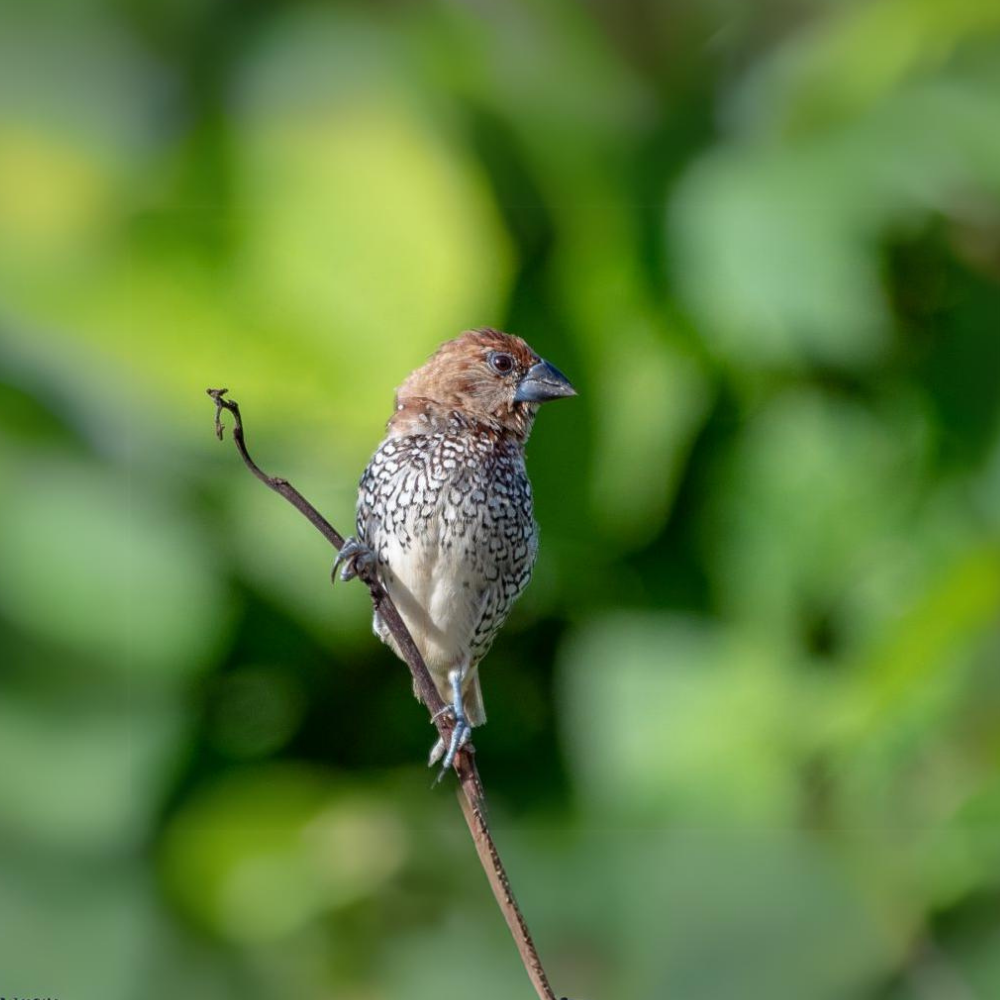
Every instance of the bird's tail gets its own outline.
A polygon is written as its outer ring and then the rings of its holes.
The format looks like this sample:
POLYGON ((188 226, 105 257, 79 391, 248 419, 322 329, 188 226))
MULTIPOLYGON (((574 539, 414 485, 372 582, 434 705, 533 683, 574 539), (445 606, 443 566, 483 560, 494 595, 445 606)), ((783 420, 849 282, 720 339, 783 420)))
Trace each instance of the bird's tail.
POLYGON ((480 683, 478 669, 474 668, 466 683, 463 693, 464 710, 468 723, 474 727, 482 725, 486 722, 486 717, 480 683))

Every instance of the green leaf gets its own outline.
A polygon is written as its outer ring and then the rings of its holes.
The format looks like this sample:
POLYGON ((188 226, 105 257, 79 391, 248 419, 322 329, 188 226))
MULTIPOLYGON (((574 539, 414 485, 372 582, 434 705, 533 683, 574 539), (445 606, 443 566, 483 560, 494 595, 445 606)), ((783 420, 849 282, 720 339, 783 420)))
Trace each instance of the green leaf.
POLYGON ((354 903, 378 891, 402 866, 410 841, 394 808, 375 793, 345 790, 324 773, 301 765, 286 764, 245 770, 213 782, 187 801, 173 820, 163 840, 161 862, 170 891, 191 918, 223 938, 242 943, 258 943, 283 939, 325 912, 354 903))
POLYGON ((789 822, 796 806, 795 780, 789 755, 794 736, 796 694, 777 651, 726 633, 709 623, 650 613, 606 616, 578 629, 560 653, 560 686, 563 697, 568 755, 582 796, 593 815, 650 817, 683 816, 690 822, 750 824, 789 822))
POLYGON ((75 461, 37 460, 19 463, 17 478, 0 483, 0 562, 4 569, 4 584, 0 591, 0 610, 23 629, 49 643, 79 651, 99 663, 102 672, 138 685, 174 683, 207 666, 228 620, 228 602, 218 578, 211 542, 197 527, 155 495, 154 487, 125 472, 75 461))

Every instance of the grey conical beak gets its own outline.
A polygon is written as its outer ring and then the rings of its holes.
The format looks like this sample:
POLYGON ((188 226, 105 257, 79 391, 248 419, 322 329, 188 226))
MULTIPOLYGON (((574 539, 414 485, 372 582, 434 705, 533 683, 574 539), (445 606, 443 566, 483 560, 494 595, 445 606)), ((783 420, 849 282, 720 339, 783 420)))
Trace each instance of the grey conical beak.
POLYGON ((577 392, 567 378, 557 369, 547 361, 540 360, 530 368, 521 379, 514 397, 515 402, 542 402, 562 397, 575 396, 577 392))

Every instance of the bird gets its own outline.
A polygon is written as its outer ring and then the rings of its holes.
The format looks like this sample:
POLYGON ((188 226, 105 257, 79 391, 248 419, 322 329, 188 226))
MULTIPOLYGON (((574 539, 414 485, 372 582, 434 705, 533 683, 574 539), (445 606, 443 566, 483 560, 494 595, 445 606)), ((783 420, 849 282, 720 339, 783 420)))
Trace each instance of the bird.
MULTIPOLYGON (((356 514, 356 535, 345 542, 333 572, 342 564, 341 579, 351 579, 365 562, 396 605, 454 722, 448 747, 440 738, 430 752, 430 766, 441 760, 443 776, 476 727, 487 721, 478 668, 532 574, 538 548, 532 491, 525 464, 525 449, 540 403, 577 394, 569 379, 518 336, 491 328, 470 329, 443 344, 399 385, 385 435, 360 478, 356 514)), ((376 610, 373 620, 374 634, 403 659, 392 635, 376 610)))

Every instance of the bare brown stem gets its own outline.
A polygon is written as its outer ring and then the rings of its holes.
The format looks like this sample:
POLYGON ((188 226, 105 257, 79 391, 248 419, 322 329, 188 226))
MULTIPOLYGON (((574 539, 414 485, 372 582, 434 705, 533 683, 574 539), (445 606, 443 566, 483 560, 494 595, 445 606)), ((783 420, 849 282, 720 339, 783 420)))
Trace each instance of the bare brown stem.
MULTIPOLYGON (((510 881, 487 822, 485 808, 485 794, 471 743, 467 743, 456 756, 453 766, 459 781, 460 803, 479 858, 499 906, 516 943, 522 962, 540 1000, 556 1000, 550 985, 523 915, 512 891, 510 881)), ((374 607, 392 634, 408 666, 423 704, 427 707, 445 745, 449 742, 454 722, 436 688, 420 652, 393 602, 378 580, 374 570, 358 564, 358 575, 368 587, 374 607)), ((223 439, 222 410, 228 410, 233 416, 233 440, 245 464, 260 481, 283 497, 305 516, 338 552, 346 539, 286 479, 267 475, 251 458, 246 445, 239 404, 225 397, 228 389, 208 389, 207 394, 216 402, 215 428, 218 439, 223 439)))

